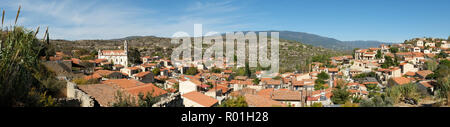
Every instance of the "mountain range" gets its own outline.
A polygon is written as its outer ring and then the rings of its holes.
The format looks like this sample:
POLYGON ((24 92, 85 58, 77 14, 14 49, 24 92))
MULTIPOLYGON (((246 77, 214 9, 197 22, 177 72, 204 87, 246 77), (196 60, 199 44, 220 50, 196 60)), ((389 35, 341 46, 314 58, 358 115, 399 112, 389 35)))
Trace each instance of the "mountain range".
MULTIPOLYGON (((279 32, 279 38, 282 39, 296 41, 305 44, 329 49, 346 51, 355 49, 356 48, 364 48, 377 47, 381 44, 390 44, 378 41, 367 41, 363 40, 347 41, 343 41, 332 38, 321 36, 319 35, 302 32, 286 31, 282 31, 270 30, 268 31, 253 31, 258 34, 260 32, 266 32, 269 34, 266 36, 270 36, 270 32, 279 32)), ((130 40, 134 39, 148 37, 146 36, 128 36, 128 37, 117 39, 112 39, 115 40, 130 40)), ((244 33, 248 32, 249 31, 244 31, 244 33)))
MULTIPOLYGON (((352 50, 355 48, 362 48, 377 47, 381 44, 388 44, 378 41, 365 41, 361 40, 349 41, 341 41, 333 38, 325 37, 319 35, 302 32, 284 31, 277 31, 272 30, 268 31, 264 31, 264 32, 268 32, 268 36, 270 36, 269 32, 279 32, 279 37, 282 39, 298 41, 299 42, 310 45, 320 47, 337 50, 352 50)), ((257 33, 263 31, 254 31, 257 33)))

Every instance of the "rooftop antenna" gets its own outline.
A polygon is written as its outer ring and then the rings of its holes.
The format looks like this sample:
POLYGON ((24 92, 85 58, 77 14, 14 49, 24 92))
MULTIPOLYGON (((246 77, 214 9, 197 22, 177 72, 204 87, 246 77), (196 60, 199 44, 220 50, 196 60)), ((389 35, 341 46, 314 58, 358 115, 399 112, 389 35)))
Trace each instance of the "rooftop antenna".
POLYGON ((15 23, 16 26, 18 19, 20 13, 21 7, 21 5, 19 5, 19 8, 16 16, 15 23))

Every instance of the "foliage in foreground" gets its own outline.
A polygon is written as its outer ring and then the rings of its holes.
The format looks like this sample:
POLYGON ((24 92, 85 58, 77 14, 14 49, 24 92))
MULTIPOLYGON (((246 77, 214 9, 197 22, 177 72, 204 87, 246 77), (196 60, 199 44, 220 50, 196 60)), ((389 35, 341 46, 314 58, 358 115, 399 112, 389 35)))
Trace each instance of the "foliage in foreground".
POLYGON ((221 107, 248 107, 248 105, 244 97, 242 96, 238 96, 238 97, 231 99, 229 99, 225 101, 220 105, 218 106, 221 107))
POLYGON ((376 96, 372 98, 362 100, 359 106, 362 107, 389 107, 393 106, 394 103, 392 99, 388 97, 383 95, 384 96, 376 96))
POLYGON ((139 93, 137 97, 134 97, 128 94, 122 93, 121 91, 117 91, 115 97, 115 102, 110 105, 113 107, 151 107, 161 99, 160 97, 154 97, 152 96, 153 91, 151 92, 147 92, 147 94, 139 93))
POLYGON ((24 29, 23 27, 15 26, 5 30, 1 29, 0 38, 1 42, 0 55, 0 105, 8 107, 12 106, 15 107, 31 107, 52 106, 56 106, 55 101, 52 96, 56 96, 62 86, 54 86, 60 84, 55 81, 55 74, 47 69, 40 61, 40 57, 48 58, 51 54, 49 50, 49 44, 39 40, 35 36, 36 32, 24 29))

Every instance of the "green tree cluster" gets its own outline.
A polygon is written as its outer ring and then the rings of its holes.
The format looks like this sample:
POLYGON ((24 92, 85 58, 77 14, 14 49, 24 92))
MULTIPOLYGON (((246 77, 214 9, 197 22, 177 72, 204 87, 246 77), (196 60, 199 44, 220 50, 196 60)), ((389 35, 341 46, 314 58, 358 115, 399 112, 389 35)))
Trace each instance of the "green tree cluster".
POLYGON ((128 53, 128 58, 130 59, 128 59, 130 63, 136 64, 140 64, 142 63, 140 51, 136 48, 131 48, 133 49, 130 49, 128 53))
POLYGON ((394 58, 393 60, 393 58, 389 56, 385 56, 384 58, 385 60, 383 64, 380 66, 383 68, 388 68, 392 66, 398 66, 399 62, 398 64, 397 58, 394 58))
POLYGON ((187 75, 196 75, 198 73, 198 69, 195 67, 189 67, 189 68, 186 72, 187 75))
POLYGON ((417 104, 419 101, 423 96, 419 89, 417 85, 413 83, 409 83, 409 84, 400 85, 396 85, 388 88, 386 89, 386 93, 388 97, 392 98, 394 103, 410 101, 410 100, 414 102, 411 103, 417 104))
POLYGON ((349 102, 350 96, 350 92, 348 92, 346 87, 345 86, 341 88, 337 88, 332 90, 333 96, 332 95, 331 99, 334 104, 343 104, 347 102, 348 100, 349 102))
POLYGON ((220 105, 218 106, 221 107, 248 107, 248 105, 244 97, 242 96, 238 96, 238 97, 231 99, 229 99, 225 101, 220 105))
POLYGON ((120 92, 122 91, 117 91, 115 95, 115 102, 110 105, 113 107, 152 107, 153 105, 161 100, 161 97, 154 97, 152 96, 154 91, 150 92, 147 92, 147 94, 139 93, 137 97, 134 97, 130 95, 120 92))

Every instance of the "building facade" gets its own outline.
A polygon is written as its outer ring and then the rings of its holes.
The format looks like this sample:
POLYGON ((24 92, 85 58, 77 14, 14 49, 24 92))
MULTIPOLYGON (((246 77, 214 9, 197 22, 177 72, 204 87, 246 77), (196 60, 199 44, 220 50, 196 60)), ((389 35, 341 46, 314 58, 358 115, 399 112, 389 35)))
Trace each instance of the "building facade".
POLYGON ((105 59, 114 64, 115 65, 119 64, 124 66, 127 67, 128 67, 128 55, 127 57, 128 51, 128 44, 126 40, 124 43, 124 49, 122 50, 99 50, 98 53, 98 59, 105 59))

